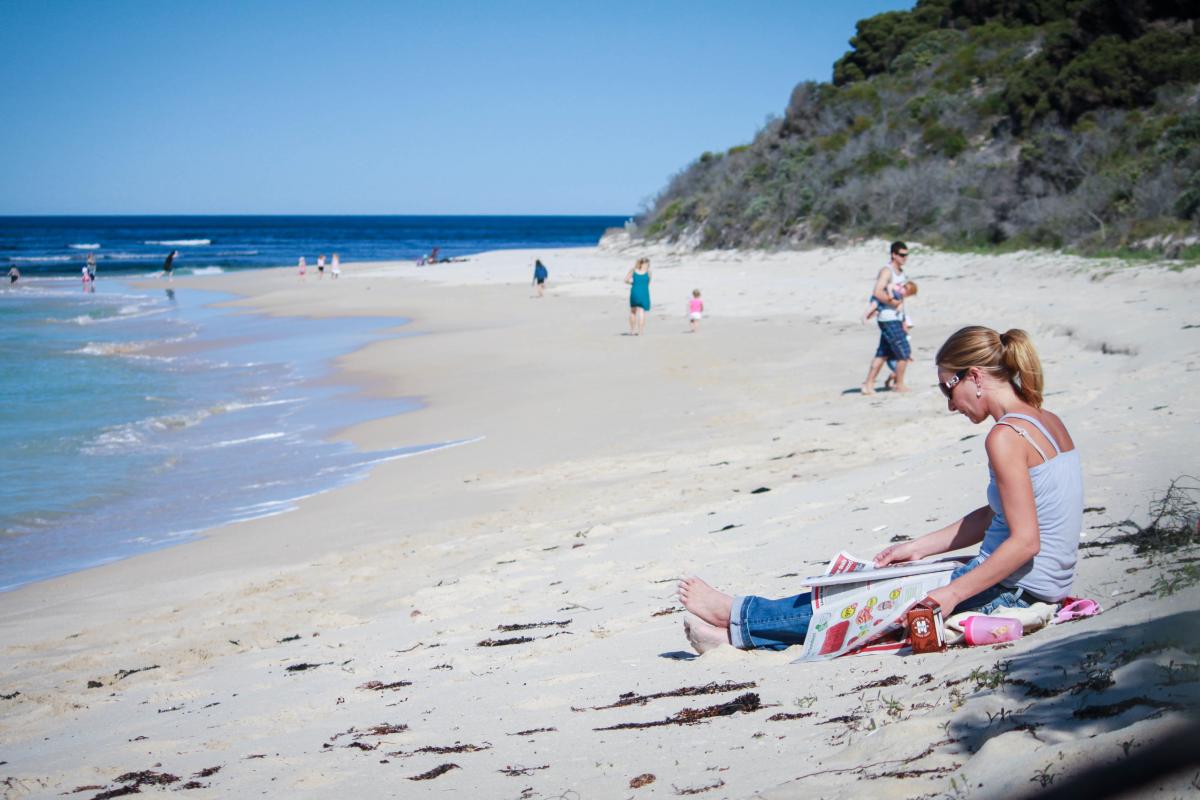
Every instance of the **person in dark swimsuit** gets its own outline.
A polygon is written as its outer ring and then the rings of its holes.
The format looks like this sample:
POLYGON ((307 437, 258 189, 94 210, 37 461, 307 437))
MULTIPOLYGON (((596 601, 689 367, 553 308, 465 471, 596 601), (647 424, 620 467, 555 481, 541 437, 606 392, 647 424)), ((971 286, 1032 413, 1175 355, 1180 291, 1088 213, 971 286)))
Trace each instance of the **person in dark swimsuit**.
POLYGON ((645 325, 645 315, 651 308, 649 288, 651 275, 649 258, 638 258, 634 266, 630 269, 625 278, 625 282, 631 286, 629 301, 630 309, 630 335, 640 335, 644 333, 645 325))

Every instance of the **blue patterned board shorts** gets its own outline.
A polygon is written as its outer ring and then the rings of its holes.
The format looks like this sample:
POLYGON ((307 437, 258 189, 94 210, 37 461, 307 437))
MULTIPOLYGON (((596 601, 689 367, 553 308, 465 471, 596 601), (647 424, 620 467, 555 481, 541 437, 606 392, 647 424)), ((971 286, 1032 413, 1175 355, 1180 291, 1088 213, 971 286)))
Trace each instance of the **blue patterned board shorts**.
POLYGON ((905 361, 911 359, 911 349, 901 321, 878 321, 881 334, 875 357, 893 360, 901 360, 905 361))

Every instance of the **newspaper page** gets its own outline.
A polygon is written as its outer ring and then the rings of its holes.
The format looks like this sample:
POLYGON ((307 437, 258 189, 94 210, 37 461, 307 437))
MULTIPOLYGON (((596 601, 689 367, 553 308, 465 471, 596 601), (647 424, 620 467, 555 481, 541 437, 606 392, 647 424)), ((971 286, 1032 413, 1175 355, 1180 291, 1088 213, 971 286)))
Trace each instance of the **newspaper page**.
POLYGON ((897 569, 898 574, 889 575, 889 569, 875 570, 872 563, 855 557, 843 551, 831 561, 824 573, 828 576, 868 570, 873 578, 862 581, 813 586, 812 595, 813 612, 799 661, 807 661, 831 659, 865 646, 903 627, 903 618, 908 609, 934 589, 948 584, 956 562, 947 562, 937 571, 909 574, 906 570, 897 569))

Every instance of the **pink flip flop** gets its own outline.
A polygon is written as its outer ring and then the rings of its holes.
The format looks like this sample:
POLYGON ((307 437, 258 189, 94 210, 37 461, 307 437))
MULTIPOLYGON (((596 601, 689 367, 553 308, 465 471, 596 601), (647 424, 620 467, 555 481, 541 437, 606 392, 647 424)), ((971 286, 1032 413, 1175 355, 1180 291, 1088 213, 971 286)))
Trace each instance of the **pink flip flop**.
POLYGON ((1094 600, 1088 599, 1069 599, 1058 612, 1054 622, 1059 623, 1081 618, 1093 616, 1101 612, 1101 607, 1094 600))
POLYGON ((983 615, 977 615, 966 618, 963 622, 962 626, 966 642, 969 646, 988 645, 1011 641, 1021 638, 1023 631, 1022 623, 1018 619, 983 615))

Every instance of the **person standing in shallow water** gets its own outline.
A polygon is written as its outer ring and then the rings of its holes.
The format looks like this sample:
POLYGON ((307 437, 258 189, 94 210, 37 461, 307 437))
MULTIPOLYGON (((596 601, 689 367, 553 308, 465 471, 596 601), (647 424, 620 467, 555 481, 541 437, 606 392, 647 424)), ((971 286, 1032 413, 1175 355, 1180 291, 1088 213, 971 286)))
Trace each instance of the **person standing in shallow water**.
MULTIPOLYGON (((964 414, 974 425, 992 419, 995 423, 984 439, 991 479, 986 490, 987 503, 951 524, 919 538, 885 548, 873 559, 876 567, 913 561, 979 544, 978 554, 951 574, 951 582, 928 595, 947 617, 956 610, 988 614, 1000 607, 1023 608, 1035 602, 1055 604, 1071 593, 1083 520, 1082 470, 1079 455, 1064 422, 1042 407, 1043 381, 1041 362, 1026 332, 1015 329, 1002 334, 983 326, 971 326, 954 333, 937 353, 938 382, 950 412, 964 414)), ((752 595, 734 596, 719 591, 697 577, 681 580, 678 589, 681 602, 696 618, 685 621, 685 633, 699 653, 727 643, 743 649, 781 650, 804 641, 813 612, 810 593, 774 600, 752 595)))
POLYGON ((891 244, 889 264, 879 271, 872 294, 881 306, 877 319, 880 330, 880 338, 875 355, 870 365, 867 377, 862 386, 862 395, 875 394, 874 383, 885 361, 894 360, 897 364, 892 391, 909 392, 905 380, 905 374, 911 355, 911 349, 905 333, 899 308, 903 303, 903 297, 897 300, 892 289, 909 281, 904 270, 909 254, 909 248, 904 242, 896 241, 891 244))
POLYGON ((631 286, 629 302, 630 308, 630 335, 643 335, 645 328, 645 315, 651 308, 649 288, 651 276, 649 259, 644 257, 638 259, 625 278, 625 283, 631 286))
POLYGON ((178 251, 173 249, 167 256, 164 262, 163 271, 163 275, 173 280, 173 263, 178 251))

